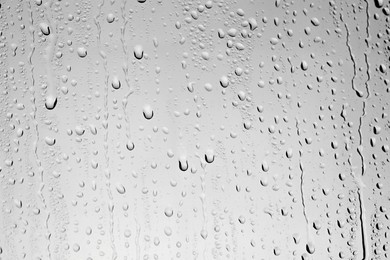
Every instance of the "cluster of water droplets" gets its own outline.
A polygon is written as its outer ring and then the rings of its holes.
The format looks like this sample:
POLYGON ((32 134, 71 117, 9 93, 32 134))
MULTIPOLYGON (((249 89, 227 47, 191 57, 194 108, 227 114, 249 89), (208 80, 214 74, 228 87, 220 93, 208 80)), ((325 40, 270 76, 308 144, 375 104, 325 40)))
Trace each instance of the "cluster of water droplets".
POLYGON ((0 154, 0 259, 322 259, 389 259, 390 156, 390 78, 390 3, 382 0, 336 1, 242 1, 92 0, 74 1, 40 0, 18 1, 6 0, 0 3, 0 137, 2 150, 0 154))

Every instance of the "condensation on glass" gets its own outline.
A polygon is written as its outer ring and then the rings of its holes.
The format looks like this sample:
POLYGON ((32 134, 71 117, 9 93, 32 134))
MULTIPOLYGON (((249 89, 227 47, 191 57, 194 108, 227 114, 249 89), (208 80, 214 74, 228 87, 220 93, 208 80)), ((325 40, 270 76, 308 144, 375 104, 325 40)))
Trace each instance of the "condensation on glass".
POLYGON ((388 210, 390 202, 390 131, 389 108, 390 2, 385 0, 329 1, 187 0, 1 0, 0 5, 0 142, 0 259, 87 259, 200 259, 386 259, 390 257, 390 223, 388 210))

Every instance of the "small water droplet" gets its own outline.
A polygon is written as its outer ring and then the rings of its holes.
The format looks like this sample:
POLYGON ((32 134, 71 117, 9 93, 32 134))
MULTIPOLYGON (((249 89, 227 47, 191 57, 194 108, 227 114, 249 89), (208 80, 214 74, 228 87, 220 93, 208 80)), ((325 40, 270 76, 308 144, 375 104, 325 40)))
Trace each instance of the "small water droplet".
POLYGON ((124 194, 126 191, 125 187, 120 183, 117 183, 116 188, 117 192, 120 194, 124 194))
POLYGON ((45 137, 45 141, 47 145, 52 146, 56 143, 56 139, 51 137, 45 137))
POLYGON ((267 162, 268 161, 263 161, 261 166, 263 171, 266 172, 270 171, 269 170, 269 166, 267 162))
POLYGON ((164 214, 168 217, 172 217, 173 215, 173 209, 169 207, 167 207, 166 209, 165 207, 164 214))
POLYGON ((201 237, 205 240, 207 239, 208 235, 208 234, 207 230, 203 229, 202 229, 200 233, 201 237))
POLYGON ((134 150, 135 146, 133 142, 130 140, 128 140, 126 144, 126 148, 130 151, 134 150))
POLYGON ((229 83, 229 80, 227 76, 223 75, 220 79, 220 85, 225 88, 228 87, 229 83))
POLYGON ((114 76, 112 80, 112 83, 111 84, 114 89, 119 89, 121 87, 121 83, 117 76, 114 76))
POLYGON ((185 156, 181 156, 179 159, 179 167, 181 171, 187 171, 188 169, 188 162, 185 156))
POLYGON ((214 151, 212 149, 208 149, 206 152, 205 157, 205 159, 207 163, 211 163, 213 162, 215 158, 214 151))

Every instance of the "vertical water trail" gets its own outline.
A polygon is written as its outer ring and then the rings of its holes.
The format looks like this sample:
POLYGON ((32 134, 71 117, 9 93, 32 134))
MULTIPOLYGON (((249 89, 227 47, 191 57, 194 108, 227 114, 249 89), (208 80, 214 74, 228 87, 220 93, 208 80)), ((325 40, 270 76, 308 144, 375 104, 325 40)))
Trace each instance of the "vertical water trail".
POLYGON ((113 197, 111 189, 111 174, 110 170, 109 147, 109 143, 108 141, 109 133, 108 129, 109 125, 108 121, 109 117, 108 99, 109 85, 109 74, 107 66, 107 56, 105 52, 101 48, 101 28, 99 20, 102 11, 102 7, 105 1, 103 0, 98 6, 98 13, 94 20, 95 24, 97 28, 97 41, 99 53, 103 61, 103 65, 105 73, 105 77, 104 88, 105 91, 104 96, 104 115, 103 128, 105 129, 104 138, 104 154, 106 167, 105 170, 106 184, 106 188, 109 200, 108 208, 109 208, 110 242, 112 251, 112 260, 114 260, 118 257, 115 243, 114 228, 114 204, 113 197))
MULTIPOLYGON (((370 33, 370 19, 369 8, 370 6, 368 0, 365 0, 366 6, 366 37, 365 41, 366 45, 366 50, 364 54, 365 57, 366 71, 367 78, 365 82, 366 90, 366 94, 365 99, 363 102, 363 111, 359 121, 359 128, 361 134, 361 128, 363 123, 363 119, 366 115, 366 108, 369 99, 371 95, 369 84, 371 78, 370 71, 370 64, 368 59, 370 52, 370 46, 369 42, 371 38, 370 33)), ((364 201, 363 190, 365 186, 362 179, 358 178, 360 179, 358 192, 360 215, 359 217, 361 225, 362 235, 362 244, 363 256, 361 260, 370 259, 370 251, 365 247, 369 246, 369 241, 367 236, 366 223, 366 210, 364 205, 364 201)), ((363 152, 363 137, 360 133, 359 146, 358 152, 361 156, 362 161, 361 168, 362 169, 361 176, 363 177, 365 173, 366 167, 365 160, 363 152)))
POLYGON ((361 243, 362 247, 362 260, 370 259, 369 256, 369 252, 366 247, 367 247, 368 243, 366 233, 366 229, 365 225, 366 221, 366 216, 365 212, 366 212, 363 199, 364 197, 363 190, 365 186, 361 178, 361 176, 357 176, 353 170, 352 163, 352 155, 349 155, 348 161, 350 168, 350 172, 354 182, 356 186, 358 198, 359 208, 359 218, 361 233, 362 239, 361 243))
MULTIPOLYGON (((369 259, 369 252, 366 247, 368 243, 366 233, 366 222, 364 202, 363 189, 365 186, 361 178, 357 178, 353 172, 352 173, 354 180, 357 184, 357 190, 360 213, 359 219, 360 221, 362 253, 362 260, 369 259)), ((359 99, 360 98, 364 97, 364 100, 362 102, 362 114, 359 118, 358 132, 359 138, 359 144, 357 148, 357 153, 359 154, 361 163, 361 176, 364 176, 366 168, 365 160, 363 152, 363 139, 362 132, 363 118, 366 114, 366 105, 367 99, 370 95, 369 87, 368 82, 370 78, 369 69, 369 65, 367 59, 367 52, 363 55, 365 55, 365 60, 367 67, 367 73, 368 77, 365 83, 366 89, 366 95, 360 94, 363 92, 358 92, 359 99)), ((343 19, 342 13, 340 14, 340 18, 344 25, 346 29, 346 45, 350 54, 350 56, 354 66, 354 71, 356 68, 356 63, 353 57, 352 49, 350 43, 349 36, 350 38, 350 32, 347 23, 343 19)), ((367 20, 366 32, 367 36, 366 43, 368 46, 369 30, 369 21, 367 20)), ((366 2, 366 9, 367 19, 369 19, 368 12, 368 2, 366 2)), ((356 75, 356 70, 354 73, 353 80, 356 75)), ((352 79, 352 86, 354 83, 352 79)), ((351 87, 354 88, 354 86, 351 87)))
POLYGON ((134 144, 131 139, 130 118, 128 112, 127 113, 128 98, 132 93, 133 92, 132 88, 130 84, 129 71, 129 58, 128 49, 125 38, 126 27, 128 23, 128 19, 125 14, 125 9, 127 1, 125 0, 124 0, 121 9, 121 15, 123 20, 123 24, 120 29, 121 31, 121 35, 120 39, 124 56, 124 63, 122 67, 125 76, 125 80, 128 90, 127 94, 126 94, 124 99, 122 101, 122 105, 125 117, 126 126, 127 148, 130 150, 134 149, 134 144))
MULTIPOLYGON (((300 191, 302 208, 302 212, 305 220, 306 226, 306 230, 307 240, 311 242, 311 238, 309 230, 309 220, 307 215, 305 199, 304 188, 304 182, 305 178, 304 171, 304 167, 301 159, 302 157, 302 151, 299 151, 300 158, 299 160, 300 178, 300 191)), ((295 125, 298 137, 299 135, 300 137, 299 121, 297 117, 295 119, 296 123, 295 125)), ((300 145, 302 146, 301 142, 300 145)))
POLYGON ((363 119, 366 114, 366 101, 364 100, 362 104, 362 114, 359 118, 358 132, 359 138, 359 145, 357 149, 357 151, 360 157, 361 163, 361 175, 363 176, 365 175, 366 167, 365 160, 363 152, 363 138, 362 131, 363 119))
POLYGON ((306 209, 304 191, 304 172, 303 165, 301 161, 299 161, 299 166, 301 174, 300 175, 300 187, 301 201, 302 205, 303 213, 307 227, 309 225, 308 216, 307 218, 306 209))
POLYGON ((47 251, 49 259, 52 259, 50 249, 51 243, 50 239, 51 235, 49 228, 50 212, 48 209, 47 203, 44 194, 45 181, 44 176, 45 173, 43 165, 39 155, 38 146, 40 139, 39 124, 37 118, 37 112, 36 97, 35 88, 34 65, 32 61, 33 56, 35 52, 35 38, 34 19, 33 10, 30 2, 28 2, 29 6, 30 22, 30 32, 31 40, 30 51, 28 57, 28 63, 30 68, 31 82, 31 87, 30 87, 32 111, 31 116, 34 123, 35 135, 35 139, 33 142, 33 149, 36 162, 40 178, 40 186, 38 191, 38 195, 43 205, 44 210, 46 214, 45 225, 47 244, 47 251))
POLYGON ((350 32, 348 26, 344 21, 342 13, 340 15, 340 19, 343 23, 345 27, 346 31, 346 44, 350 58, 352 62, 353 66, 353 75, 351 79, 351 86, 354 92, 360 97, 362 96, 361 91, 356 88, 355 84, 355 80, 357 73, 357 68, 355 58, 353 54, 352 49, 350 43, 350 32))
MULTIPOLYGON (((201 195, 200 197, 202 205, 202 211, 203 223, 201 233, 201 237, 205 240, 206 240, 208 235, 207 230, 207 226, 206 209, 206 205, 205 200, 206 202, 206 197, 205 188, 206 184, 205 180, 206 176, 206 163, 201 162, 201 165, 203 169, 203 174, 200 176, 201 180, 201 195)), ((203 251, 203 259, 206 259, 206 248, 207 244, 206 242, 203 251)))
POLYGON ((370 65, 368 59, 368 58, 370 51, 370 47, 369 42, 371 37, 369 32, 370 30, 370 24, 369 17, 370 19, 369 10, 369 4, 367 0, 365 0, 366 4, 366 28, 365 26, 366 36, 365 42, 366 44, 366 50, 364 53, 364 57, 366 68, 366 74, 367 78, 365 82, 366 92, 366 96, 364 97, 362 114, 360 118, 359 119, 359 143, 358 152, 361 158, 361 160, 362 166, 361 164, 362 171, 361 175, 364 176, 366 170, 365 157, 364 159, 363 149, 364 145, 363 144, 363 138, 361 130, 363 124, 363 120, 366 115, 366 107, 368 103, 368 99, 370 98, 371 92, 370 94, 369 82, 371 78, 370 71, 370 65))
POLYGON ((135 218, 136 226, 136 235, 135 239, 136 255, 136 260, 140 260, 140 236, 141 228, 138 222, 137 218, 135 218))

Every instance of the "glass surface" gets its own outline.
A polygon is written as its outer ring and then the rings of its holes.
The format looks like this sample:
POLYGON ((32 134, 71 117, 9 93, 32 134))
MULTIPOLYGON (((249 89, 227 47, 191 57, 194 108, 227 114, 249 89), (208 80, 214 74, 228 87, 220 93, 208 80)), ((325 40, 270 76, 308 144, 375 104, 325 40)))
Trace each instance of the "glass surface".
POLYGON ((389 77, 390 35, 390 2, 385 0, 346 1, 220 0, 185 1, 179 0, 0 0, 0 203, 0 260, 31 259, 85 259, 139 260, 168 259, 298 259, 390 259, 390 161, 389 77))

